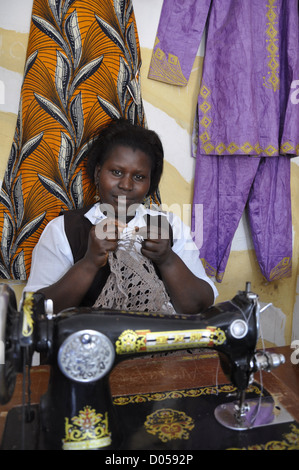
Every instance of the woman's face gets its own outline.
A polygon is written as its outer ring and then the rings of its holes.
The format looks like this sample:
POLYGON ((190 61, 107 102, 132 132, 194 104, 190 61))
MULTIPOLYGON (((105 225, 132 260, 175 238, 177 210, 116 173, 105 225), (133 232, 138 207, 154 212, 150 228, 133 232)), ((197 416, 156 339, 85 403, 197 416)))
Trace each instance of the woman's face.
POLYGON ((117 219, 121 216, 125 216, 127 221, 129 215, 133 216, 136 212, 132 207, 129 213, 129 207, 133 205, 142 203, 150 188, 151 172, 151 160, 149 156, 139 149, 134 150, 130 147, 122 146, 115 146, 112 150, 102 165, 97 166, 95 172, 95 183, 97 187, 100 198, 100 203, 107 205, 107 210, 114 214, 117 219))

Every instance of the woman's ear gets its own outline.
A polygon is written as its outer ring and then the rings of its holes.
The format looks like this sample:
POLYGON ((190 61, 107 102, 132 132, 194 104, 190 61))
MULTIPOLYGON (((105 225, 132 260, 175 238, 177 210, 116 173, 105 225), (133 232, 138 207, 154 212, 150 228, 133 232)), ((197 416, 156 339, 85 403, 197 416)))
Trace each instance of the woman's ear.
POLYGON ((96 165, 94 173, 94 180, 96 187, 98 184, 99 178, 99 174, 101 170, 101 169, 100 165, 96 165))
POLYGON ((95 202, 99 202, 100 201, 99 190, 99 177, 100 171, 101 169, 99 165, 97 165, 94 172, 94 181, 96 192, 94 199, 95 199, 95 202))

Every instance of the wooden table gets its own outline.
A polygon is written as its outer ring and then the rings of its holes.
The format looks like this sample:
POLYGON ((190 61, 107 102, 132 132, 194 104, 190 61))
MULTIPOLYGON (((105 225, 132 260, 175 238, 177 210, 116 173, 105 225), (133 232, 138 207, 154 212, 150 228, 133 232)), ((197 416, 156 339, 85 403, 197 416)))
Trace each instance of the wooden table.
MULTIPOLYGON (((220 367, 217 353, 212 350, 196 350, 190 351, 183 351, 165 354, 159 354, 154 357, 138 357, 126 360, 115 367, 110 375, 111 392, 113 396, 159 392, 195 388, 205 386, 212 386, 224 384, 228 382, 220 367)), ((274 398, 277 403, 281 405, 299 422, 299 365, 292 364, 291 360, 292 348, 286 347, 268 349, 268 351, 282 353, 285 357, 286 363, 270 372, 263 372, 262 377, 263 386, 274 398)), ((39 366, 31 368, 31 404, 38 404, 40 397, 47 390, 49 375, 49 366, 39 366)), ((0 406, 0 440, 3 433, 7 414, 10 409, 22 403, 22 376, 18 375, 15 389, 11 402, 4 406, 0 406)), ((256 373, 255 378, 256 382, 260 382, 260 374, 256 373)))

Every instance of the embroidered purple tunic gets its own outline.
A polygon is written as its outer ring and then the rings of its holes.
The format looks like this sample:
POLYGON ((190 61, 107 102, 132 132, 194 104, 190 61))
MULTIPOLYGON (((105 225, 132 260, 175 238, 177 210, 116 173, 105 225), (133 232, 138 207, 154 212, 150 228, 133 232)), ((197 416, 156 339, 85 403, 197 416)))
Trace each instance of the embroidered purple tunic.
POLYGON ((299 155, 299 105, 298 101, 299 77, 299 55, 298 0, 183 0, 164 0, 149 72, 149 78, 180 86, 187 84, 195 57, 205 29, 206 33, 205 55, 193 136, 195 147, 196 164, 192 221, 192 229, 195 234, 202 228, 197 228, 196 205, 201 204, 203 208, 203 241, 200 247, 201 257, 208 274, 213 275, 220 282, 223 277, 233 238, 243 212, 247 208, 253 243, 260 268, 266 280, 274 280, 291 275, 292 231, 290 182, 290 157, 299 155))
POLYGON ((244 155, 275 156, 283 154, 299 155, 299 104, 295 105, 295 80, 299 80, 298 0, 183 0, 164 0, 148 78, 182 86, 187 84, 199 45, 206 26, 206 47, 201 86, 198 98, 198 126, 197 130, 199 154, 207 155, 244 155))

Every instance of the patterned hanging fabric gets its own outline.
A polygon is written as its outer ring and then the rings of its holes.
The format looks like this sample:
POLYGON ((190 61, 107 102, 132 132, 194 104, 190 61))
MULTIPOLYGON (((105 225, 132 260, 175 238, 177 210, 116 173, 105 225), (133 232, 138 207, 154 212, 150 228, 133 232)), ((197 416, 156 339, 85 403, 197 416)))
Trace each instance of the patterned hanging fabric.
POLYGON ((47 223, 64 210, 79 208, 94 202, 94 193, 84 167, 86 152, 98 128, 113 118, 124 117, 139 125, 146 125, 140 92, 139 71, 141 63, 139 39, 131 0, 34 0, 30 33, 16 129, 0 195, 0 278, 26 280, 29 276, 32 251, 47 223))

